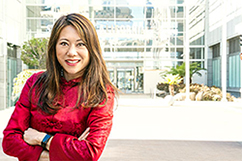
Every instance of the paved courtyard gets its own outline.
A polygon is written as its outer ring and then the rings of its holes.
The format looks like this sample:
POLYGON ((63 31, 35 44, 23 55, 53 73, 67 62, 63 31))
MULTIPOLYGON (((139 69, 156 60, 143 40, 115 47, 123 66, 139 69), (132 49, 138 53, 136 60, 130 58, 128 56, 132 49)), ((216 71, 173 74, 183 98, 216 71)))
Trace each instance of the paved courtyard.
MULTIPOLYGON (((152 99, 148 97, 138 96, 121 96, 118 102, 118 106, 114 113, 114 123, 107 146, 100 160, 101 161, 241 161, 242 155, 242 103, 216 102, 175 102, 173 106, 169 106, 166 100, 160 99, 152 99)), ((0 138, 2 138, 2 132, 12 111, 12 108, 0 112, 0 119, 1 123, 0 127, 1 133, 0 138)), ((17 160, 3 154, 1 147, 0 160, 7 160, 5 161, 17 160)))

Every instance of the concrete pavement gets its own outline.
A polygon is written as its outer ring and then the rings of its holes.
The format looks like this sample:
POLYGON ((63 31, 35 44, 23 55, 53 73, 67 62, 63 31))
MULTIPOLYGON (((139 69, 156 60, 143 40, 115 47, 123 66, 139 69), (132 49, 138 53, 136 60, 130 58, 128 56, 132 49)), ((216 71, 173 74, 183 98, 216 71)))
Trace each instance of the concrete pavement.
POLYGON ((177 141, 171 140, 110 140, 106 149, 101 157, 100 161, 242 161, 242 146, 241 142, 226 142, 204 141, 191 141, 175 140, 177 141))
POLYGON ((109 139, 129 139, 162 140, 189 140, 212 141, 242 141, 242 104, 238 103, 224 102, 197 102, 193 101, 189 102, 175 102, 173 106, 168 106, 164 100, 140 99, 121 99, 118 107, 114 114, 114 125, 109 139))
MULTIPOLYGON (((100 160, 101 161, 147 161, 149 160, 154 161, 159 160, 166 161, 219 161, 241 161, 242 155, 242 103, 218 102, 175 102, 173 106, 169 106, 167 101, 161 98, 153 99, 147 96, 139 95, 120 96, 122 97, 118 101, 118 106, 114 113, 114 121, 113 128, 111 132, 108 144, 100 160)), ((0 139, 2 136, 2 131, 5 126, 9 118, 13 108, 0 111, 0 119, 1 123, 0 128, 1 132, 0 139)), ((0 156, 0 160, 12 160, 14 159, 4 156, 1 149, 0 156)))

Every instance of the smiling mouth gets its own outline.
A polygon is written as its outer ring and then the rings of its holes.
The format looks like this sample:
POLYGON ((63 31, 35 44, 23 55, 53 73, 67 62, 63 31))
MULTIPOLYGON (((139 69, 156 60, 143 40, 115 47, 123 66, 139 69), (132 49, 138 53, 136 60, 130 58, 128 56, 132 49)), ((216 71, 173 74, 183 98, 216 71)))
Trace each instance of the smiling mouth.
POLYGON ((74 64, 80 62, 80 60, 66 60, 67 63, 74 64))

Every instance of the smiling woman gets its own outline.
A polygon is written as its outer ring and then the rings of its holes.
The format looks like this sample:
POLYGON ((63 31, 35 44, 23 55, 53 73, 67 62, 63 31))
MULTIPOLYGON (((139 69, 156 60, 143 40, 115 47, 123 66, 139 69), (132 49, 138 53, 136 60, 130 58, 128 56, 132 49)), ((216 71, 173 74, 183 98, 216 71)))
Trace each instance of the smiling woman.
POLYGON ((6 154, 17 157, 20 160, 29 160, 33 161, 38 160, 57 160, 68 161, 77 160, 81 161, 94 160, 98 160, 104 149, 107 140, 111 130, 112 125, 114 98, 117 93, 117 89, 110 81, 105 63, 103 59, 99 42, 95 29, 89 20, 80 14, 69 14, 58 19, 53 27, 48 46, 48 50, 46 64, 46 71, 33 74, 27 81, 16 104, 15 110, 12 115, 8 124, 4 131, 3 145, 3 149, 6 154))
POLYGON ((72 26, 66 26, 61 32, 58 40, 56 46, 56 55, 58 60, 60 64, 64 69, 64 75, 67 81, 79 77, 81 71, 88 65, 90 58, 88 51, 85 45, 79 35, 76 29, 72 26))

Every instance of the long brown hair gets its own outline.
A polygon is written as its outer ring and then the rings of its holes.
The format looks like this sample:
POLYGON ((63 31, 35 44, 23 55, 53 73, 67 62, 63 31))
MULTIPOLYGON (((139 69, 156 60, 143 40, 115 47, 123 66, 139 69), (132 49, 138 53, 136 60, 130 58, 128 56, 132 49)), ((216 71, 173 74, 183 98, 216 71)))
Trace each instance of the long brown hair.
POLYGON ((42 73, 35 83, 33 87, 37 87, 35 95, 39 98, 38 102, 38 106, 44 111, 48 113, 56 113, 58 109, 54 104, 54 99, 58 98, 60 99, 62 93, 60 87, 61 73, 62 67, 58 61, 56 55, 56 46, 60 33, 64 27, 70 25, 74 27, 80 35, 79 35, 86 46, 90 56, 90 60, 88 65, 79 73, 82 78, 79 86, 78 99, 76 103, 77 108, 80 104, 85 107, 96 107, 100 105, 100 103, 104 101, 107 102, 108 96, 107 92, 107 87, 111 87, 111 92, 117 93, 118 89, 112 84, 109 78, 108 72, 103 58, 101 49, 98 37, 95 29, 91 22, 85 17, 79 14, 73 13, 65 16, 60 17, 55 23, 52 30, 48 45, 48 51, 46 61, 46 71, 42 73))

